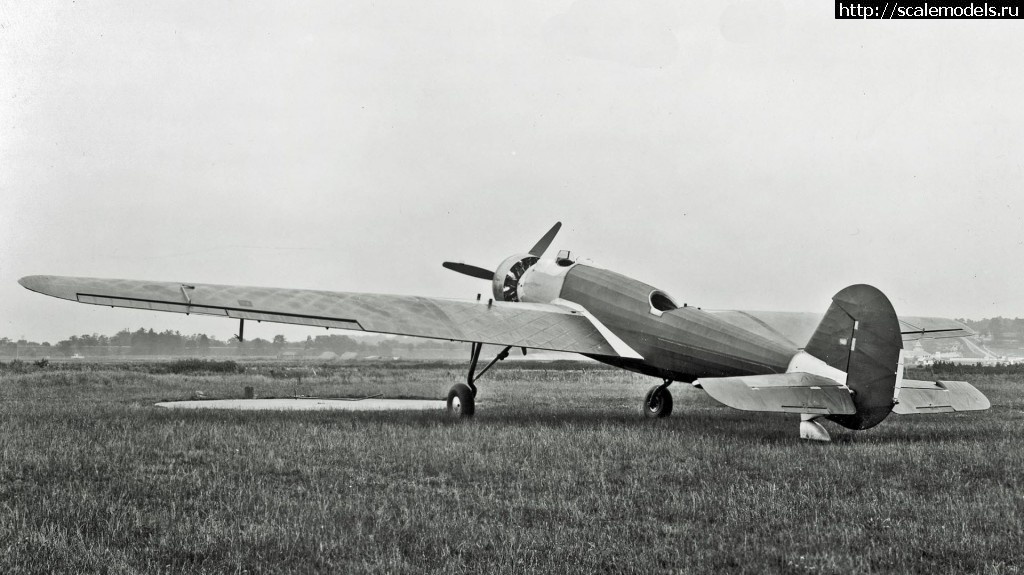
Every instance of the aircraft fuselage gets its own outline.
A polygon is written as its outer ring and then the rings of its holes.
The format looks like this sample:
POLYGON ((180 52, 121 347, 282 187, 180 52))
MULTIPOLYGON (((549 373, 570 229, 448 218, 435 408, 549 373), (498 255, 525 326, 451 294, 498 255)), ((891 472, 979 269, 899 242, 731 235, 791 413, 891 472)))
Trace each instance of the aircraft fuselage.
POLYGON ((684 304, 676 308, 666 297, 655 301, 666 311, 658 310, 652 300, 652 294, 664 293, 650 285, 609 270, 575 263, 562 273, 552 273, 542 267, 528 272, 523 284, 526 300, 531 300, 530 293, 546 292, 545 299, 549 299, 553 288, 549 285, 540 291, 529 282, 538 283, 538 277, 530 277, 531 272, 548 275, 543 281, 549 284, 555 276, 559 282, 558 297, 583 307, 645 359, 639 360, 625 358, 593 357, 599 361, 648 375, 679 381, 691 382, 697 378, 780 373, 785 373, 790 360, 798 350, 789 344, 765 338, 720 319, 715 314, 684 304))

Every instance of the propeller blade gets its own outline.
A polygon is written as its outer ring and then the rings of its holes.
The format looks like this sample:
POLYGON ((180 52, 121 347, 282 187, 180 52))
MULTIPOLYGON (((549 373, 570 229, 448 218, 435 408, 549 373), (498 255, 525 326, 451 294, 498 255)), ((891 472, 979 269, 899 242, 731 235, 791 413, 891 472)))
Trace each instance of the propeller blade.
POLYGON ((493 280, 494 272, 480 267, 458 262, 443 262, 443 267, 447 269, 473 277, 486 280, 493 280))
POLYGON ((561 222, 557 222, 529 251, 530 254, 536 257, 540 258, 548 248, 561 227, 561 222))

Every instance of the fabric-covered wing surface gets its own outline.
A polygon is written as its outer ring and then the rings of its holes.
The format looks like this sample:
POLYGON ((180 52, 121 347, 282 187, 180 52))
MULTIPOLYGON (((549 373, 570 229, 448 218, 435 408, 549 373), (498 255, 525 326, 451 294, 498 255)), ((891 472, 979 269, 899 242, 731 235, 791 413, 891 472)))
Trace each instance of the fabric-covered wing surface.
MULTIPOLYGON (((730 310, 715 310, 711 312, 721 319, 764 336, 799 348, 806 344, 822 319, 823 314, 803 312, 777 312, 730 310)), ((951 319, 929 317, 901 316, 899 318, 903 342, 930 339, 973 336, 974 332, 964 324, 951 319)))
POLYGON ((29 276, 18 281, 26 288, 43 294, 88 304, 224 317, 334 328, 580 353, 613 357, 625 355, 602 335, 589 314, 552 305, 496 302, 490 305, 484 302, 407 296, 202 284, 53 276, 29 276))

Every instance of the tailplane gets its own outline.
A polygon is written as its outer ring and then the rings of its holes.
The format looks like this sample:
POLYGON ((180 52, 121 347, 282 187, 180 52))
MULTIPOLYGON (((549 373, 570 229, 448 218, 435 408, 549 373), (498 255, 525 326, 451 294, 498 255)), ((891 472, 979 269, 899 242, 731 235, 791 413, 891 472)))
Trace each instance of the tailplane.
POLYGON ((801 415, 800 436, 805 439, 829 441, 829 434, 818 420, 824 417, 850 429, 861 430, 875 426, 893 412, 904 414, 988 409, 989 403, 982 393, 965 382, 942 381, 928 382, 903 379, 902 338, 900 323, 888 298, 880 290, 868 285, 860 284, 847 287, 835 295, 830 306, 805 347, 796 353, 790 361, 786 373, 699 379, 693 383, 723 404, 742 410, 797 413, 801 415))
POLYGON ((826 418, 850 429, 866 429, 880 423, 892 411, 898 374, 902 373, 901 357, 902 339, 899 321, 889 300, 876 288, 862 284, 848 287, 838 292, 805 348, 797 352, 791 360, 786 373, 699 379, 693 383, 723 404, 742 410, 801 413, 801 438, 828 441, 828 432, 815 420, 826 418))

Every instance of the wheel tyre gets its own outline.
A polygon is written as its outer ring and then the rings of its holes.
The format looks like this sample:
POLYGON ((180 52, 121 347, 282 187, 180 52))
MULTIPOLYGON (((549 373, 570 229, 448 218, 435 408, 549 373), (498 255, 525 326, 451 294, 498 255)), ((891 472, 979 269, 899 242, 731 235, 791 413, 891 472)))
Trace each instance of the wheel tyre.
POLYGON ((673 403, 672 396, 668 389, 659 385, 655 385, 649 389, 645 396, 641 409, 645 417, 650 418, 662 418, 667 417, 672 413, 673 403))
POLYGON ((463 419, 473 417, 475 410, 475 401, 473 392, 466 384, 460 383, 453 386, 450 390, 447 397, 447 412, 453 417, 463 419))

